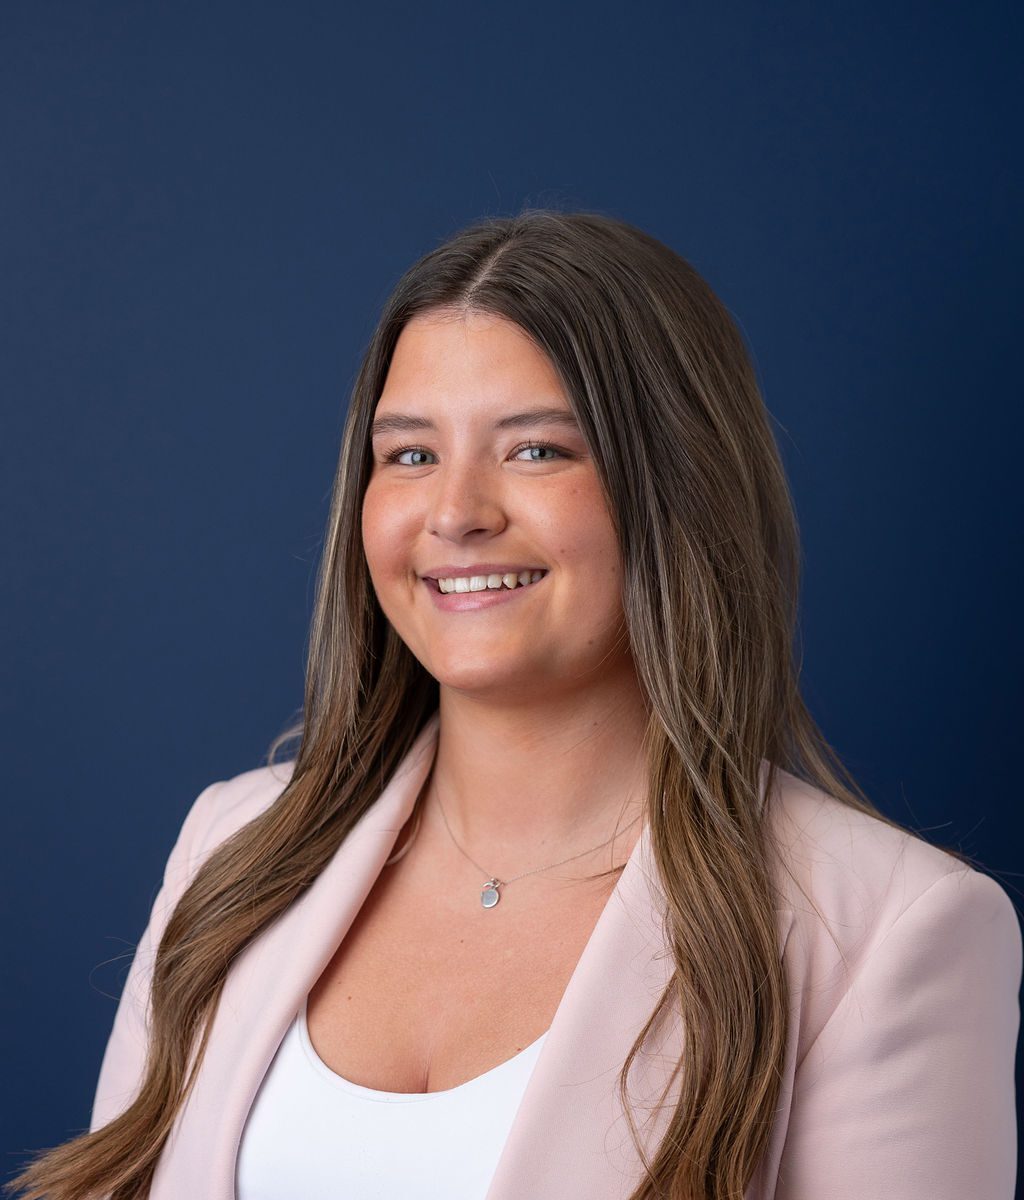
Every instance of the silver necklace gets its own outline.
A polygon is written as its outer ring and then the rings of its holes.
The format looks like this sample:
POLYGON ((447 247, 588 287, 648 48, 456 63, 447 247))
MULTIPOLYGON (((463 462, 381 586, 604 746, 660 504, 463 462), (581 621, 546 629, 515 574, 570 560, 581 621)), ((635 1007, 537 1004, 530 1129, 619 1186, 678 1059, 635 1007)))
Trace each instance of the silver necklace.
MULTIPOLYGON (((488 909, 495 907, 500 899, 500 888, 527 876, 559 866, 588 854, 607 845, 617 837, 618 832, 609 839, 590 849, 556 863, 529 871, 503 881, 492 875, 487 878, 481 889, 480 900, 483 908, 488 909)), ((484 869, 477 864, 459 844, 452 832, 438 795, 438 805, 447 830, 457 849, 483 874, 487 874, 484 869)), ((640 814, 623 828, 627 829, 639 819, 640 814)))

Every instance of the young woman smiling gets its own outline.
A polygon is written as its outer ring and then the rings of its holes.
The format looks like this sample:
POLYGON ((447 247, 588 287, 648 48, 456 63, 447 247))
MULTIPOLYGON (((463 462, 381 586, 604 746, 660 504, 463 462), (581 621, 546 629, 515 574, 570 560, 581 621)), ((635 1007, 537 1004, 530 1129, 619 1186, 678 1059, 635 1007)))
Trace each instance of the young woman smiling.
POLYGON ((274 743, 266 765, 209 785, 190 808, 133 962, 101 1069, 90 1131, 43 1155, 14 1182, 30 1196, 237 1200, 399 1197, 408 1200, 865 1200, 1001 1200, 1012 1195, 1015 1157, 1013 1066, 1022 942, 1014 908, 1002 887, 956 852, 930 844, 878 812, 838 761, 800 699, 794 651, 800 549, 786 481, 746 348, 724 306, 687 262, 645 232, 599 214, 533 210, 466 228, 409 269, 385 306, 351 396, 312 621, 303 722, 274 743), (296 738, 295 758, 276 763, 277 749, 296 738))

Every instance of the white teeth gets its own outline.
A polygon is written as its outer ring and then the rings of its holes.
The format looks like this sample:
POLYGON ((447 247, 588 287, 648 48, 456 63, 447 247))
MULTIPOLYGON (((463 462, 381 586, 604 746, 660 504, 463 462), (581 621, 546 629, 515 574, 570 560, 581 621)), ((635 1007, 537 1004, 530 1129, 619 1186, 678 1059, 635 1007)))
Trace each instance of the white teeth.
POLYGON ((494 574, 483 576, 441 578, 437 580, 439 590, 443 593, 457 593, 524 586, 540 579, 546 572, 542 570, 527 571, 518 573, 494 574))

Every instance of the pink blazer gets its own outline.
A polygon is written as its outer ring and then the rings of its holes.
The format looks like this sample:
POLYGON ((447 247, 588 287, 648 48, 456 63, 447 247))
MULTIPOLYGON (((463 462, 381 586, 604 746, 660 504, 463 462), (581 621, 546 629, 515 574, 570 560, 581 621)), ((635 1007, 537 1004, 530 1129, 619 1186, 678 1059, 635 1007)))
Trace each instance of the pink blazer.
MULTIPOLYGON (((850 808, 783 772, 770 809, 793 876, 780 872, 785 902, 779 912, 779 945, 792 991, 790 1030, 781 1093, 770 1144, 744 1200, 1011 1200, 1016 1168, 1014 1053, 1018 1031, 1022 941, 1015 908, 1001 885, 943 852, 850 808)), ((616 1093, 616 1075, 669 977, 671 960, 660 926, 661 901, 645 828, 570 978, 504 1147, 485 1200, 623 1200, 641 1174, 616 1093)), ((237 1151, 247 1113, 287 1027, 348 929, 394 845, 432 761, 439 717, 435 712, 378 798, 311 888, 237 958, 229 972, 197 1083, 166 1144, 153 1181, 151 1200, 233 1200, 237 1151)), ((202 860, 217 844, 273 802, 290 776, 291 764, 256 769, 210 785, 198 796, 185 819, 128 975, 100 1070, 90 1128, 99 1128, 127 1106, 140 1082, 146 1041, 146 1003, 155 949, 170 912, 202 860)), ((634 1113, 652 1148, 667 1114, 642 1119, 681 1052, 678 1016, 653 1029, 646 1053, 630 1076, 634 1113)))

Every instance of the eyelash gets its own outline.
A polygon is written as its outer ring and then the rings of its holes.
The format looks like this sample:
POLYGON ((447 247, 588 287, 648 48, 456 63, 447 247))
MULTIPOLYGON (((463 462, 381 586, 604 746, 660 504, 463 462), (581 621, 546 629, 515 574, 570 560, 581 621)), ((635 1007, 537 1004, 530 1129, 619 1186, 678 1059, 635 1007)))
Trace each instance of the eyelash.
MULTIPOLYGON (((557 446, 547 443, 536 441, 529 441, 521 444, 512 451, 513 456, 528 448, 540 448, 554 451, 564 458, 571 457, 568 452, 557 446)), ((395 463, 400 455, 412 450, 431 452, 420 446, 402 446, 384 453, 383 462, 387 464, 395 463)), ((556 460, 531 460, 540 463, 556 460)), ((413 464, 419 466, 428 464, 413 464)))

